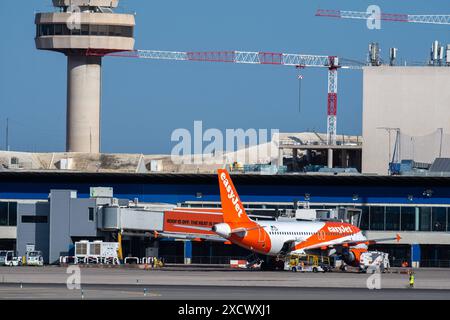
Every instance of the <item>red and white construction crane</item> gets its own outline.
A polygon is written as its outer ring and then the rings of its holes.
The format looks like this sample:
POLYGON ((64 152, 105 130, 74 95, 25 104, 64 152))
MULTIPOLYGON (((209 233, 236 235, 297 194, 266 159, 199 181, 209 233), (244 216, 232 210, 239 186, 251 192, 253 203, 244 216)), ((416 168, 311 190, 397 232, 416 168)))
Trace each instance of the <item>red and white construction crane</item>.
MULTIPOLYGON (((299 68, 309 67, 328 68, 328 88, 327 111, 327 144, 332 146, 336 144, 336 137, 338 89, 338 69, 360 69, 363 64, 350 60, 340 59, 335 56, 293 54, 285 53, 263 52, 229 51, 187 52, 168 51, 146 50, 134 50, 136 51, 120 52, 106 54, 106 56, 126 57, 143 59, 166 60, 189 61, 214 62, 267 65, 276 65, 293 66, 299 68), (342 65, 343 60, 347 63, 342 65)), ((102 52, 90 51, 88 55, 104 55, 102 52)), ((332 167, 332 154, 329 150, 329 161, 328 166, 332 167)))
POLYGON ((385 21, 406 22, 410 23, 433 24, 450 25, 450 15, 417 15, 403 14, 385 13, 381 13, 377 14, 372 12, 348 11, 343 10, 339 10, 317 9, 316 16, 337 18, 348 19, 362 19, 366 20, 373 19, 377 19, 385 21))

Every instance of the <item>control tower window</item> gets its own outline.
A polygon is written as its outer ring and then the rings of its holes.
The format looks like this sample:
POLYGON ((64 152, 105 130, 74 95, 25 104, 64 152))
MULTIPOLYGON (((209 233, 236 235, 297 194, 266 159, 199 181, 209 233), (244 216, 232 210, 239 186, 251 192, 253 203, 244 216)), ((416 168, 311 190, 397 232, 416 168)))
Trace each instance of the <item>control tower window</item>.
POLYGON ((89 35, 89 25, 82 25, 81 28, 81 35, 85 35, 85 36, 89 35))
POLYGON ((73 35, 81 35, 81 29, 79 28, 73 28, 72 30, 71 28, 70 34, 73 35))
POLYGON ((99 25, 98 28, 98 35, 101 36, 107 36, 108 34, 108 26, 106 25, 99 25))
POLYGON ((37 26, 37 37, 46 36, 65 36, 69 35, 94 36, 100 36, 129 37, 129 38, 133 37, 133 32, 134 28, 131 26, 100 25, 87 25, 89 24, 82 25, 78 28, 69 29, 66 24, 42 24, 37 26))
POLYGON ((56 25, 54 26, 55 30, 55 35, 62 35, 62 31, 63 27, 62 25, 56 25))

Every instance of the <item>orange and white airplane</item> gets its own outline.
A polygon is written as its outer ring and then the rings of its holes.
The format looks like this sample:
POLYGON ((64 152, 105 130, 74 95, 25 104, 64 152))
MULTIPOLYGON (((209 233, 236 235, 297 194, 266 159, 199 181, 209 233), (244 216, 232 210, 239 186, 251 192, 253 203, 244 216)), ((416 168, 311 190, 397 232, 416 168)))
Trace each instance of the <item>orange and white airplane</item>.
POLYGON ((336 253, 341 254, 344 261, 350 265, 359 266, 359 258, 362 253, 368 250, 368 245, 389 240, 400 240, 399 234, 394 238, 390 238, 369 240, 364 236, 359 228, 351 224, 333 221, 255 221, 250 219, 247 215, 227 170, 219 169, 218 174, 223 216, 223 222, 213 225, 212 230, 219 236, 226 239, 235 244, 257 253, 272 256, 281 256, 291 253, 306 253, 319 250, 326 250, 330 253, 336 253))

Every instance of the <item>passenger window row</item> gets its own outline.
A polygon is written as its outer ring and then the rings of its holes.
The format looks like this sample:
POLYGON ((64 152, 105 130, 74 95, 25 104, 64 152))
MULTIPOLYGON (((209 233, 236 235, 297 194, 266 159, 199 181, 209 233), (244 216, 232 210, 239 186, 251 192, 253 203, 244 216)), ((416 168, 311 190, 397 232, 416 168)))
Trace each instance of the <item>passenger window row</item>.
MULTIPOLYGON (((316 233, 312 232, 269 232, 270 235, 315 235, 313 234, 317 235, 320 233, 314 232, 316 233)), ((325 232, 324 234, 328 236, 332 236, 347 235, 351 235, 354 233, 343 232, 345 233, 333 233, 325 232)))

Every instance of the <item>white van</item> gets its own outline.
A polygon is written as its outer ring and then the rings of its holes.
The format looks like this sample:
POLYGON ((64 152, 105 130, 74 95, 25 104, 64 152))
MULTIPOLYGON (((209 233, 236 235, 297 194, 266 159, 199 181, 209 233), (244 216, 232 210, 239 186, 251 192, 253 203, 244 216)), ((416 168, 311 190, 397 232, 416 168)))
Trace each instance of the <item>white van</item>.
POLYGON ((11 266, 15 265, 14 258, 15 258, 14 251, 6 251, 2 250, 1 252, 0 250, 0 266, 11 266))
POLYGON ((40 251, 30 251, 26 253, 26 265, 33 266, 43 266, 44 263, 43 260, 42 252, 40 251))

